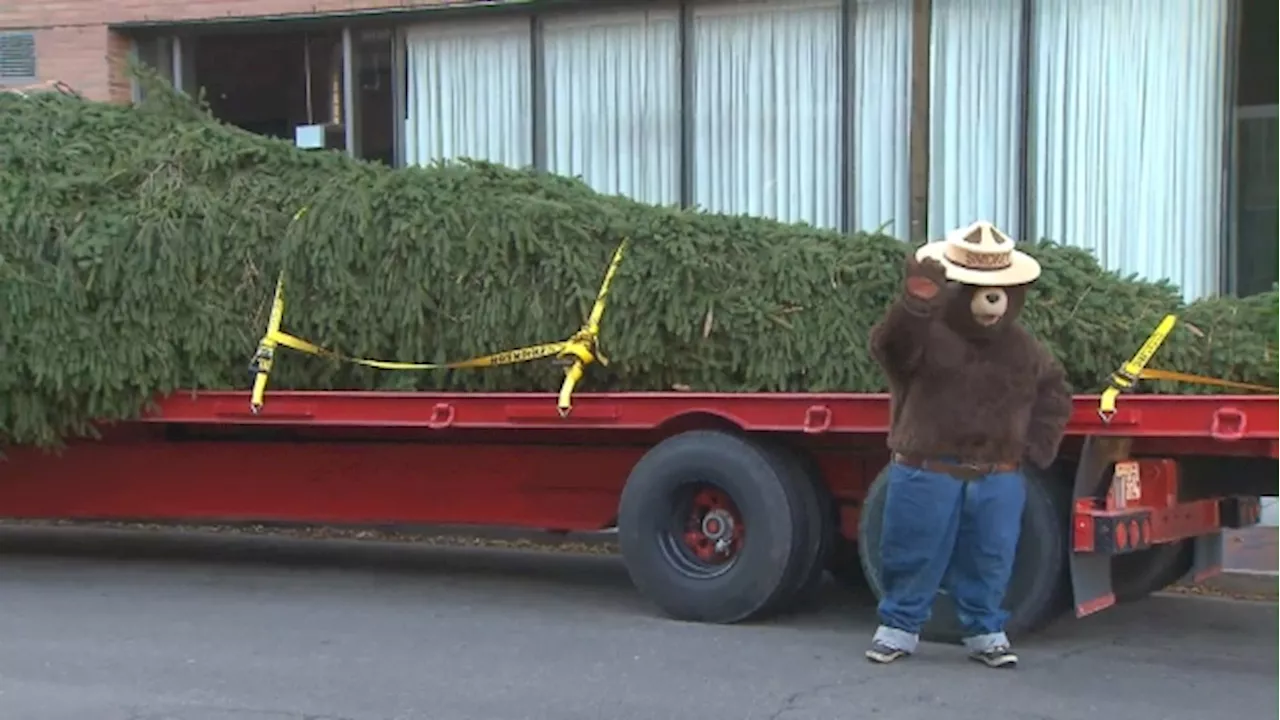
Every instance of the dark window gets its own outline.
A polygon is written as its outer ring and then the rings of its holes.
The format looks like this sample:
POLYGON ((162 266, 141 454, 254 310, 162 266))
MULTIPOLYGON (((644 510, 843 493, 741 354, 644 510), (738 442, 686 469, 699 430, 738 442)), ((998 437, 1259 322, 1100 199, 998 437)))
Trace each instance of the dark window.
POLYGON ((34 35, 30 33, 0 33, 0 83, 13 84, 19 82, 27 82, 36 80, 36 59, 34 35))

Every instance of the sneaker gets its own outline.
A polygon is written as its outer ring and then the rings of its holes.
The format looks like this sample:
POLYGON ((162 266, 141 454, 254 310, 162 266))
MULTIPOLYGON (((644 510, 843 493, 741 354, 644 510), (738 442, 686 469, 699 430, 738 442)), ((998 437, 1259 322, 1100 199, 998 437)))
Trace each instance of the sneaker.
POLYGON ((982 651, 974 652, 970 654, 970 658, 993 668, 1016 667, 1018 659, 1015 653, 1007 645, 1001 645, 982 651))
POLYGON ((880 641, 874 641, 865 654, 868 660, 882 664, 887 664, 899 659, 911 655, 907 651, 892 647, 880 641))

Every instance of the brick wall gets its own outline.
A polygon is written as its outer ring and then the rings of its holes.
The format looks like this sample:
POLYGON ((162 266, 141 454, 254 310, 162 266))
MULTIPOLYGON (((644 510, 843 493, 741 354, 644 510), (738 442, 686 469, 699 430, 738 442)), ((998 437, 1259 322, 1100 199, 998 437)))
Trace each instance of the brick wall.
POLYGON ((124 71, 131 45, 125 36, 111 31, 104 25, 48 27, 35 30, 38 80, 62 80, 88 98, 126 103, 131 98, 131 86, 124 71))
POLYGON ((474 0, 190 0, 184 3, 177 0, 0 0, 0 30, 29 30, 35 33, 38 78, 42 81, 59 79, 92 99, 127 102, 132 94, 123 70, 131 46, 128 37, 109 28, 116 24, 146 21, 188 21, 235 17, 325 14, 358 10, 458 4, 475 4, 474 0))

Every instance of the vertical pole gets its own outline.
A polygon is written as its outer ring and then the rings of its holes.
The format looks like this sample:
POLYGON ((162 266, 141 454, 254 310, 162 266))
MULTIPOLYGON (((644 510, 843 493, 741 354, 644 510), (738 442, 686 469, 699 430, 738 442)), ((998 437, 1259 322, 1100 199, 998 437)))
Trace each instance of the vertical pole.
POLYGON ((530 127, 532 145, 531 149, 533 165, 537 170, 547 170, 548 166, 547 130, 548 120, 547 92, 545 70, 544 28, 541 16, 535 15, 530 17, 531 56, 530 60, 531 76, 530 80, 532 114, 530 127))
POLYGON ((171 49, 171 62, 172 82, 174 89, 181 92, 185 92, 183 55, 182 40, 181 36, 177 35, 173 35, 170 45, 171 49))
POLYGON ((354 106, 355 90, 354 53, 352 33, 349 26, 343 26, 342 35, 343 120, 346 152, 350 157, 357 157, 356 110, 354 106))
POLYGON ((405 30, 398 26, 393 33, 392 42, 392 82, 393 148, 394 166, 399 167, 407 166, 406 133, 407 109, 407 84, 409 80, 407 70, 407 44, 405 30))
POLYGON ((1228 7, 1228 29, 1226 35, 1228 39, 1224 69, 1226 76, 1224 97, 1220 100, 1223 114, 1223 162, 1221 167, 1223 190, 1220 206, 1219 236, 1223 239, 1219 252, 1220 264, 1216 287, 1210 290, 1225 294, 1239 294, 1239 235, 1238 212, 1239 184, 1238 180, 1239 126, 1236 109, 1239 90, 1239 49, 1242 43, 1242 23, 1243 2, 1229 2, 1228 7))
MULTIPOLYGON (((142 88, 136 77, 130 74, 131 103, 136 104, 141 102, 143 98, 142 88)), ((137 64, 141 64, 141 55, 139 47, 139 42, 137 38, 130 38, 129 56, 131 63, 137 64)))
POLYGON ((693 10, 688 0, 681 0, 679 7, 679 95, 680 129, 679 200, 682 207, 688 207, 693 204, 694 192, 694 114, 695 109, 693 80, 694 58, 693 33, 693 10))
POLYGON ((1031 118, 1032 107, 1031 96, 1033 88, 1031 75, 1035 69, 1032 60, 1033 44, 1032 37, 1033 27, 1034 0, 1021 0, 1021 17, 1018 56, 1019 79, 1018 96, 1018 121, 1018 226, 1012 229, 1018 241, 1035 240, 1029 236, 1034 226, 1032 222, 1033 209, 1031 182, 1031 141, 1033 129, 1031 118))
POLYGON ((843 160, 840 164, 839 182, 840 204, 840 231, 847 234, 855 231, 855 216, 857 204, 853 200, 857 189, 854 175, 856 170, 856 154, 854 126, 854 100, 856 96, 854 61, 855 0, 841 0, 840 40, 840 67, 839 71, 841 92, 839 110, 840 135, 843 160))
POLYGON ((913 243, 924 242, 927 238, 929 175, 930 93, 930 42, 932 0, 913 0, 912 15, 911 86, 911 106, 909 147, 910 199, 910 238, 913 243))

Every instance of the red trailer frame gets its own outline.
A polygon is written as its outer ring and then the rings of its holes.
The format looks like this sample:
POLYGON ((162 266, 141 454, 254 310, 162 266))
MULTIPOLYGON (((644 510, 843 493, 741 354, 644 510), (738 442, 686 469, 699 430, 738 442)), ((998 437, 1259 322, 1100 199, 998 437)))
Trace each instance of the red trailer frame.
MULTIPOLYGON (((247 392, 201 392, 164 397, 139 421, 104 427, 98 440, 78 441, 55 453, 26 448, 9 449, 0 469, 0 517, 187 521, 257 520, 339 524, 375 523, 507 526, 543 530, 595 531, 615 525, 624 488, 637 463, 663 440, 696 430, 721 430, 762 443, 783 445, 800 461, 834 511, 828 535, 857 541, 860 514, 887 459, 888 395, 854 394, 583 393, 575 396, 572 414, 562 418, 553 393, 275 392, 255 415, 247 392)), ((1067 544, 1076 615, 1089 614, 1117 601, 1112 585, 1113 557, 1179 543, 1195 543, 1194 572, 1205 576, 1220 566, 1220 529, 1258 521, 1257 496, 1225 490, 1189 499, 1179 485, 1187 457, 1265 460, 1273 488, 1279 443, 1277 396, 1127 396, 1109 422, 1099 417, 1097 396, 1078 396, 1063 450, 1066 484, 1072 488, 1067 544)))

